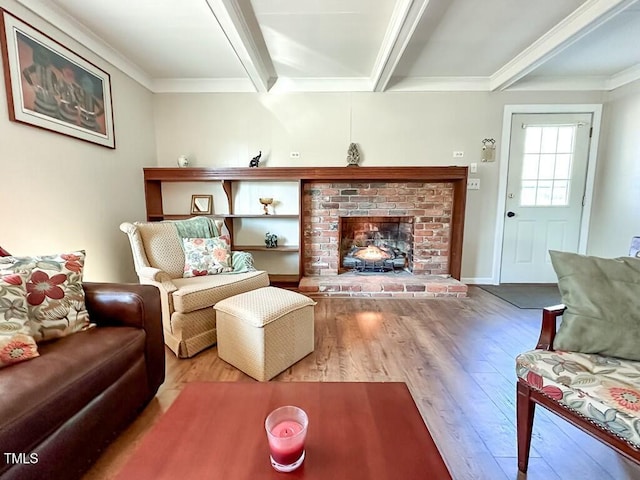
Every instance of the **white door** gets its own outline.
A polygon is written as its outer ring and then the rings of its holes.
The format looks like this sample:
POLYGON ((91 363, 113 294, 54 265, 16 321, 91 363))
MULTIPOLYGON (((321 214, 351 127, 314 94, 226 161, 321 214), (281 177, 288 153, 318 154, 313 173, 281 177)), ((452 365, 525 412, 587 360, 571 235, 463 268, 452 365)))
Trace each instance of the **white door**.
POLYGON ((592 118, 592 114, 516 114, 512 115, 509 157, 500 283, 555 283, 557 279, 550 261, 548 250, 578 251, 581 221, 583 207, 592 118))

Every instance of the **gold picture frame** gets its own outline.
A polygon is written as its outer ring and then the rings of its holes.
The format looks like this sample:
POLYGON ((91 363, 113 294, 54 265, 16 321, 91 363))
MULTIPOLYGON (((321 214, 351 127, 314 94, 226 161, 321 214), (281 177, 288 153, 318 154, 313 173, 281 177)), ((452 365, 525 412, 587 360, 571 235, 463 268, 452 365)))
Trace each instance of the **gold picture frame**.
POLYGON ((191 209, 190 213, 193 215, 210 215, 213 210, 213 195, 192 195, 191 205, 191 209))

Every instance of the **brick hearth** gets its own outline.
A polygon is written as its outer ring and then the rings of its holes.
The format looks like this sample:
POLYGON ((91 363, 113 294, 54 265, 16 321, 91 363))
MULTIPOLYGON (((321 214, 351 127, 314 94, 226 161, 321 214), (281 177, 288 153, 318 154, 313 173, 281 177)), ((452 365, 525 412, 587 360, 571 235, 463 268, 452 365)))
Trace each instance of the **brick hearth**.
POLYGON ((450 297, 467 297, 467 286, 453 278, 440 275, 413 275, 407 272, 384 274, 361 274, 349 272, 340 275, 306 276, 302 279, 298 287, 300 292, 312 296, 380 297, 407 298, 450 297))

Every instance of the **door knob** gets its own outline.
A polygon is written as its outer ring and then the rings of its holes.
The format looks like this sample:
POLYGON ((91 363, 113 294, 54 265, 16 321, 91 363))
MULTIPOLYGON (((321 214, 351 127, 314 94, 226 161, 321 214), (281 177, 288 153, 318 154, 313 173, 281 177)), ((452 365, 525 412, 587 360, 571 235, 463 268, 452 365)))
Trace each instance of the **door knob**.
POLYGON ((507 217, 509 217, 510 218, 515 216, 515 213, 511 211, 507 212, 507 217))

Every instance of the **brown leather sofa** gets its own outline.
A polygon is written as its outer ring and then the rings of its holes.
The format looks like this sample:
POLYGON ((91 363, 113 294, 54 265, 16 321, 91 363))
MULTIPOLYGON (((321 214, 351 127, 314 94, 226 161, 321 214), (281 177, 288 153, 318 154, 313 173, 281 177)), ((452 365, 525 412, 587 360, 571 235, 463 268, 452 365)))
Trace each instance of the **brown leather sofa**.
POLYGON ((0 479, 75 479, 81 477, 106 447, 139 413, 155 395, 165 376, 165 356, 159 292, 155 286, 109 283, 84 283, 87 308, 95 328, 39 345, 40 357, 0 369, 0 479))

